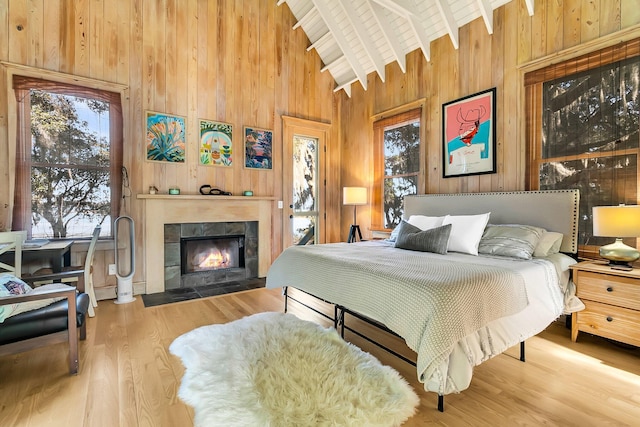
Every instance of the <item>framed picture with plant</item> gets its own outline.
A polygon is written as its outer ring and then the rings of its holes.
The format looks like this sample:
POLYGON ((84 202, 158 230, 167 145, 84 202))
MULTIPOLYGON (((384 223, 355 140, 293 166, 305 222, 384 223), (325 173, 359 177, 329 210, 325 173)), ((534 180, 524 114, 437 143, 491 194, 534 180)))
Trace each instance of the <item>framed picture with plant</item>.
POLYGON ((145 143, 146 159, 149 161, 173 163, 185 163, 186 135, 186 117, 151 111, 147 111, 145 118, 146 133, 145 138, 145 143))
POLYGON ((245 168, 255 169, 270 170, 273 168, 273 159, 272 154, 273 140, 272 142, 273 132, 269 130, 246 126, 244 128, 245 154, 245 168))
POLYGON ((201 165, 231 167, 233 164, 233 125, 226 123, 200 119, 199 122, 199 161, 201 165))

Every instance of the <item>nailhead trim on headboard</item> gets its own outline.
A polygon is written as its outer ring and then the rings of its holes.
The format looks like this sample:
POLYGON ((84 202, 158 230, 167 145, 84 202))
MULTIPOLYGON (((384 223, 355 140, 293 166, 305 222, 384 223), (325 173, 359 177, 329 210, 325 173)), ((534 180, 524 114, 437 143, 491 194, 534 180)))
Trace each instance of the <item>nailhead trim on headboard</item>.
MULTIPOLYGON (((579 190, 575 189, 563 189, 561 190, 547 190, 525 191, 495 192, 473 193, 430 194, 406 196, 408 198, 414 198, 418 199, 425 198, 459 198, 464 199, 465 197, 492 196, 507 196, 507 200, 511 196, 541 195, 558 194, 566 194, 567 198, 566 204, 570 206, 571 210, 568 224, 561 230, 552 230, 562 232, 566 237, 570 237, 570 241, 567 246, 563 241, 563 247, 566 251, 577 254, 578 244, 579 200, 579 190)), ((539 206, 539 198, 534 206, 542 212, 545 212, 544 206, 539 206)), ((421 207, 426 208, 429 215, 427 204, 420 203, 421 207)), ((407 214, 414 214, 418 212, 410 212, 407 214)), ((449 212, 453 215, 457 212, 449 212)), ((541 226, 538 224, 528 224, 535 225, 541 226)))

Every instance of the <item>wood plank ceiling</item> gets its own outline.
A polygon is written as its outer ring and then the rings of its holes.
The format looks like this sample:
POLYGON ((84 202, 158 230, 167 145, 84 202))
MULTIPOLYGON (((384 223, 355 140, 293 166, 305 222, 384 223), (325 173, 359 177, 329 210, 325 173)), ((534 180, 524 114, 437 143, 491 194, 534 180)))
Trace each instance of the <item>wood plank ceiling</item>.
MULTIPOLYGON (((430 42, 448 34, 454 49, 458 49, 458 28, 482 16, 489 34, 493 34, 493 11, 513 0, 278 0, 278 6, 286 3, 297 20, 294 29, 301 28, 306 34, 311 43, 307 50, 315 49, 323 61, 322 71, 328 71, 336 81, 335 92, 343 90, 351 97, 351 86, 359 82, 367 90, 367 75, 374 71, 385 82, 385 66, 396 61, 402 71, 406 72, 406 54, 420 48, 427 61, 431 59, 430 42)), ((534 14, 534 0, 524 0, 530 17, 534 14)))

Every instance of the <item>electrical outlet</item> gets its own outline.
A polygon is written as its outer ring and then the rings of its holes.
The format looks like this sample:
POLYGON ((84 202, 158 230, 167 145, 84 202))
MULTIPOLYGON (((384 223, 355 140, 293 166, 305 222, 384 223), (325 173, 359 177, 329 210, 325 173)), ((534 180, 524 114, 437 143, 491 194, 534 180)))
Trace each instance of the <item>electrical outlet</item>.
POLYGON ((283 209, 283 201, 278 201, 278 204, 277 202, 278 209, 283 209))
POLYGON ((116 268, 116 264, 109 264, 108 269, 108 274, 111 275, 116 275, 117 271, 116 268))

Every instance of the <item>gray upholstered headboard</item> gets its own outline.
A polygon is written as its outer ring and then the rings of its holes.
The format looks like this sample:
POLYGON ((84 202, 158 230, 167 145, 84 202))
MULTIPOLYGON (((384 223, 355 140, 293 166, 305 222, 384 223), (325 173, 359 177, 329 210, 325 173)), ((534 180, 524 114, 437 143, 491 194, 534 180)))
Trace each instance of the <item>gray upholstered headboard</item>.
POLYGON ((567 253, 577 253, 578 248, 579 190, 556 190, 478 193, 436 194, 405 196, 404 201, 404 217, 408 219, 412 215, 443 216, 448 214, 455 215, 462 215, 479 214, 491 212, 489 223, 496 224, 523 224, 536 226, 564 234, 561 251, 567 253))

